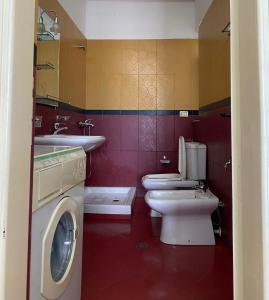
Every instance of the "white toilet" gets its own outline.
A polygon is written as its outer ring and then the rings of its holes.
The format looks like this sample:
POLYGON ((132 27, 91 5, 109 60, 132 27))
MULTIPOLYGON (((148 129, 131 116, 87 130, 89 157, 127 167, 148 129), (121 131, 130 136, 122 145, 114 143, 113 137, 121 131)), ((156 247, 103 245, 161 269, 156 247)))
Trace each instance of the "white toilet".
POLYGON ((217 208, 219 200, 210 191, 196 190, 194 188, 199 185, 199 180, 206 180, 206 145, 198 143, 185 143, 184 138, 180 136, 179 141, 179 149, 178 166, 179 174, 160 174, 143 176, 142 181, 143 185, 146 189, 153 190, 146 193, 145 197, 146 203, 151 207, 151 217, 162 216, 162 220, 161 241, 168 244, 179 245, 215 245, 215 241, 211 217, 211 213, 217 208))
POLYGON ((157 190, 147 192, 145 199, 147 204, 154 210, 158 212, 162 215, 161 241, 167 244, 178 245, 215 245, 215 240, 211 217, 212 212, 217 208, 219 199, 209 191, 197 190, 157 190))
MULTIPOLYGON (((189 142, 185 143, 184 136, 179 137, 178 152, 178 169, 179 173, 161 174, 152 174, 142 177, 142 184, 146 190, 165 190, 188 189, 192 189, 199 185, 199 180, 206 180, 206 145, 195 142, 189 142)), ((151 210, 151 217, 161 217, 161 214, 152 209, 151 210)))
POLYGON ((189 142, 185 143, 183 135, 179 138, 178 153, 178 169, 179 173, 161 174, 153 174, 145 175, 142 179, 142 184, 146 190, 163 190, 188 188, 192 188, 198 185, 200 180, 206 180, 206 145, 195 142, 189 142))

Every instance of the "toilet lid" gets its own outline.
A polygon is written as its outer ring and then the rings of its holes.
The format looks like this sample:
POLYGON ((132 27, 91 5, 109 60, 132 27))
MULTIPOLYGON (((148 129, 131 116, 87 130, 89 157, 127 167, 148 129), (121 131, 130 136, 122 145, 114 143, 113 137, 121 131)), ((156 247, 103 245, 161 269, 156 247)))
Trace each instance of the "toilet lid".
POLYGON ((179 139, 178 156, 178 170, 181 175, 181 176, 183 180, 186 179, 186 154, 185 141, 183 136, 180 136, 179 139))

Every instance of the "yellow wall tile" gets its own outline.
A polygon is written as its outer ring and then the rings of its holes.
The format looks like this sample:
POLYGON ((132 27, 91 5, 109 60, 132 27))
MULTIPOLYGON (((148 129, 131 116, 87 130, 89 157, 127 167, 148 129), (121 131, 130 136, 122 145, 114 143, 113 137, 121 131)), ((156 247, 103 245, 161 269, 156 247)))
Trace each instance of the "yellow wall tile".
POLYGON ((93 40, 88 40, 87 43, 87 72, 93 74, 100 73, 102 69, 103 55, 104 57, 103 51, 102 53, 103 47, 101 46, 103 46, 101 42, 91 41, 93 40))
POLYGON ((110 73, 119 74, 123 73, 123 62, 122 55, 123 57, 122 45, 122 41, 111 40, 107 40, 105 41, 101 41, 102 45, 102 52, 101 50, 102 58, 102 62, 101 71, 104 73, 110 73))
POLYGON ((113 110, 114 109, 119 110, 120 108, 121 103, 120 99, 121 81, 121 77, 123 76, 116 74, 105 74, 102 79, 101 90, 102 88, 102 102, 105 103, 103 109, 109 109, 113 110))
POLYGON ((139 74, 145 75, 148 74, 156 74, 157 55, 156 50, 157 44, 156 40, 142 40, 138 42, 138 51, 139 59, 138 57, 139 69, 139 74))
POLYGON ((194 74, 191 70, 187 71, 187 69, 184 74, 176 74, 175 77, 175 109, 190 109, 188 110, 198 109, 199 105, 198 101, 199 101, 198 97, 197 78, 196 74, 194 74))
POLYGON ((174 75, 157 75, 157 109, 160 110, 173 110, 174 108, 174 75))
POLYGON ((121 109, 126 110, 138 110, 138 75, 123 75, 121 81, 121 109))
POLYGON ((102 109, 105 107, 105 103, 103 102, 102 93, 102 82, 103 76, 99 74, 94 74, 88 73, 87 76, 87 83, 86 102, 86 108, 89 109, 102 109))
POLYGON ((157 74, 174 74, 177 70, 178 72, 179 63, 176 59, 177 51, 178 51, 177 47, 180 42, 180 40, 158 40, 157 43, 157 74))
POLYGON ((157 90, 156 75, 139 75, 139 109, 144 110, 155 110, 157 107, 156 97, 157 95, 157 90))
POLYGON ((167 109, 198 109, 198 40, 143 40, 103 41, 97 40, 95 41, 88 41, 87 66, 87 108, 110 109, 140 109, 144 110, 167 109))
POLYGON ((123 54, 122 52, 123 58, 122 56, 123 62, 123 74, 138 74, 138 41, 134 41, 122 41, 122 48, 123 54))

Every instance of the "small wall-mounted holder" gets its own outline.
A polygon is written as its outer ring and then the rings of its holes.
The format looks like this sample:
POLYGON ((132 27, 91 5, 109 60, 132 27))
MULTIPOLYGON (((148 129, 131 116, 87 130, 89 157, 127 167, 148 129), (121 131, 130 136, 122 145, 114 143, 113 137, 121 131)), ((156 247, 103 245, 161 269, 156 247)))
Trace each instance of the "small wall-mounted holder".
POLYGON ((35 116, 34 123, 35 121, 34 126, 36 128, 41 128, 42 126, 42 121, 43 117, 41 116, 35 116))
POLYGON ((163 164, 170 164, 171 163, 171 159, 170 161, 165 155, 160 159, 160 163, 163 164))
POLYGON ((65 122, 70 120, 71 116, 69 116, 57 115, 56 117, 56 121, 61 121, 65 122))
POLYGON ((86 50, 86 46, 81 44, 77 45, 74 45, 73 48, 75 48, 80 49, 85 51, 86 50))
POLYGON ((225 173, 227 170, 229 165, 230 167, 232 163, 232 159, 230 158, 229 160, 225 162, 224 167, 225 173))

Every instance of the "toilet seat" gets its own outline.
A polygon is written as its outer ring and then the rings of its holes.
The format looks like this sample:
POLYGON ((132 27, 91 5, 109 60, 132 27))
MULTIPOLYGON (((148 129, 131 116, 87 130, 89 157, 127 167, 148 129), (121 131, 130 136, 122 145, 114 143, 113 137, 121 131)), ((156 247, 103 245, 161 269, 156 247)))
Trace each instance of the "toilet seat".
POLYGON ((142 178, 142 183, 145 189, 150 190, 160 190, 169 189, 188 188, 193 188, 199 184, 199 182, 197 181, 187 180, 183 180, 183 178, 179 175, 181 174, 175 174, 171 173, 173 174, 151 174, 147 175, 142 178))

